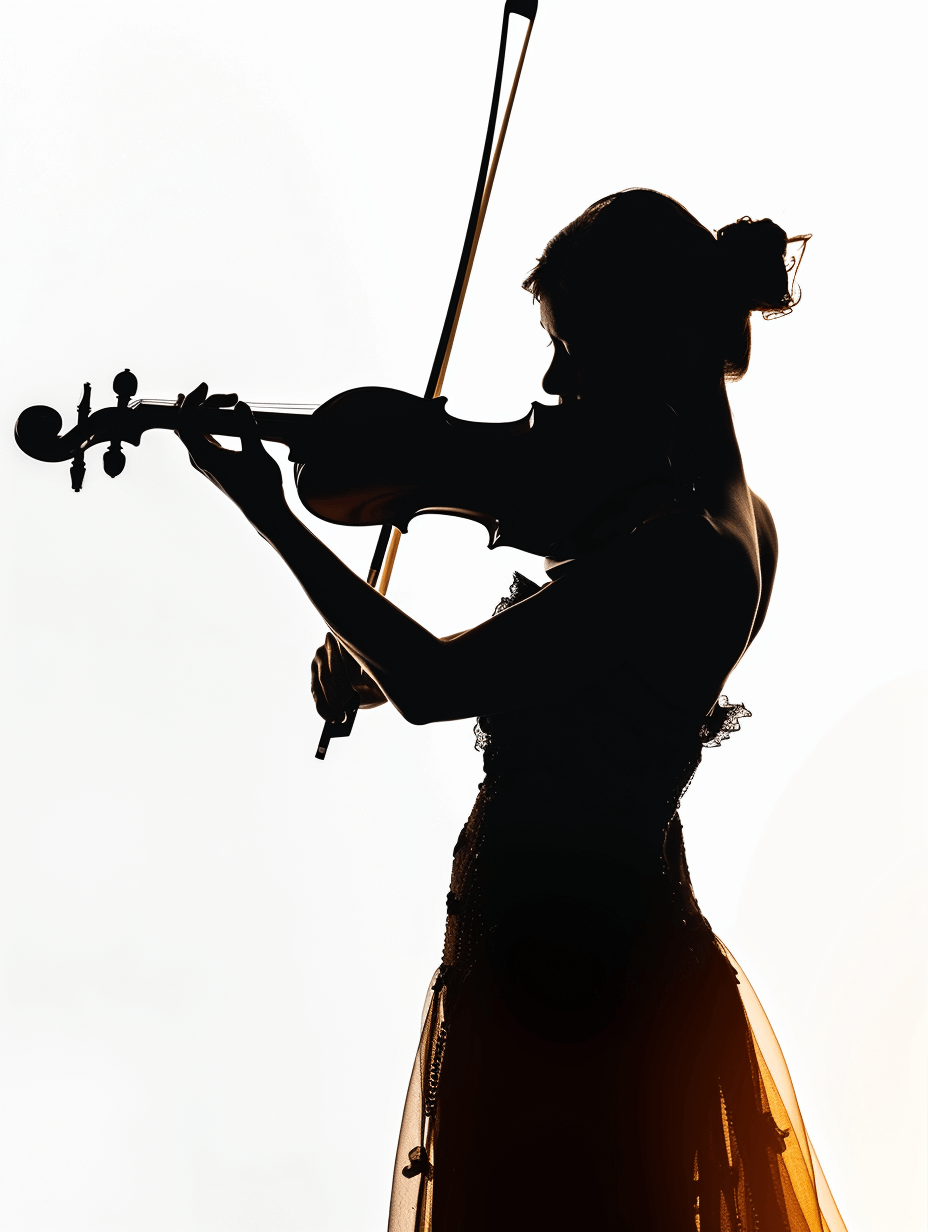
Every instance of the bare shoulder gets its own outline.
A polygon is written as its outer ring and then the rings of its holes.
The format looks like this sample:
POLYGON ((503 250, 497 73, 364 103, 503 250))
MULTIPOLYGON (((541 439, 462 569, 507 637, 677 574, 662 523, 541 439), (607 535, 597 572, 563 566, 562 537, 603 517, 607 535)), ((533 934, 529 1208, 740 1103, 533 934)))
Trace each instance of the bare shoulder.
POLYGON ((754 613, 758 596, 757 555, 752 532, 750 541, 734 532, 726 520, 715 518, 703 510, 673 508, 649 518, 630 534, 616 538, 606 547, 579 559, 541 595, 550 603, 586 605, 586 620, 592 619, 596 607, 613 622, 636 623, 647 629, 679 622, 696 630, 708 623, 719 628, 735 616, 739 624, 754 613))
POLYGON ((630 554, 630 582, 643 593, 652 595, 652 607, 673 608, 691 629, 698 630, 700 637, 717 637, 729 648, 737 646, 739 653, 750 635, 758 606, 765 609, 775 561, 775 534, 769 512, 764 505, 764 525, 755 537, 755 519, 743 505, 741 510, 684 510, 648 521, 631 537, 640 539, 630 554), (759 551, 758 537, 763 544, 759 551))
POLYGON ((693 561, 701 568, 720 569, 733 580, 744 572, 751 573, 762 591, 770 592, 778 558, 778 538, 773 516, 767 504, 742 481, 716 508, 697 510, 675 509, 649 520, 639 530, 639 543, 655 556, 655 564, 662 557, 666 563, 676 557, 693 561))

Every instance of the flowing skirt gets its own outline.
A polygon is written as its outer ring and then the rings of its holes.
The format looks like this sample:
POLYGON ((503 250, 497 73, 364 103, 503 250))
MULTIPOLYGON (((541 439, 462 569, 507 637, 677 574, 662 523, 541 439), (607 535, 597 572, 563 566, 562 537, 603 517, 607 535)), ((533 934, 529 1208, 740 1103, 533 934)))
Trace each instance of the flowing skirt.
POLYGON ((742 970, 722 943, 715 940, 710 957, 693 969, 667 967, 648 976, 627 967, 612 971, 586 1000, 572 996, 568 1004, 538 996, 538 978, 514 978, 496 963, 477 961, 459 983, 440 968, 425 1003, 421 1036, 404 1111, 394 1175, 388 1232, 574 1232, 847 1232, 804 1128, 786 1064, 766 1015, 742 970))

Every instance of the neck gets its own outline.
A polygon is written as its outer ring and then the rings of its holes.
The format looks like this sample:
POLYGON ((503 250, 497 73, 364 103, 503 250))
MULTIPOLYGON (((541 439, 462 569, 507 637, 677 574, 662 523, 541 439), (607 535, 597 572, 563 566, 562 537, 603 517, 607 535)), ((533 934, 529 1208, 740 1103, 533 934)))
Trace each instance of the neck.
POLYGON ((718 379, 695 382, 681 383, 667 389, 667 398, 676 413, 679 429, 674 451, 674 468, 680 479, 692 481, 730 471, 733 462, 740 468, 740 458, 726 388, 723 381, 718 379))

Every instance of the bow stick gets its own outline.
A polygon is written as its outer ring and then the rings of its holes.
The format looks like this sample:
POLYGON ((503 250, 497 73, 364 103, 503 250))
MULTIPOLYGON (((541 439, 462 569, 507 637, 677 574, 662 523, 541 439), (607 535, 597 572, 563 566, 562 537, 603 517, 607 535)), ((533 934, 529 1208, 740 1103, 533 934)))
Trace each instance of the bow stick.
MULTIPOLYGON (((537 9, 537 0, 506 0, 503 16, 499 53, 487 130, 474 197, 457 272, 443 326, 424 396, 428 400, 440 396, 492 189, 537 9), (495 146, 493 142, 500 101, 510 18, 518 14, 529 20, 495 146)), ((381 528, 366 581, 382 595, 386 594, 394 566, 402 532, 388 523, 381 528)), ((315 756, 324 760, 330 739, 350 736, 358 708, 356 702, 341 723, 325 722, 315 756)))

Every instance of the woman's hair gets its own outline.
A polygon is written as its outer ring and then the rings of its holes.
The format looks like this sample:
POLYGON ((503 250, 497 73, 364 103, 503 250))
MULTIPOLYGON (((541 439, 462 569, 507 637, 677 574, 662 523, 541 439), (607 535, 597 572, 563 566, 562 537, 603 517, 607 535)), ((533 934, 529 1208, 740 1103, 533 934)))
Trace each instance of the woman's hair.
POLYGON ((536 297, 548 300, 566 342, 585 340, 598 348, 628 347, 649 367, 659 362, 668 331, 682 311, 690 313, 709 339, 708 361, 729 380, 741 379, 748 367, 751 344, 750 313, 761 309, 766 316, 787 314, 799 297, 794 297, 785 260, 787 233, 769 219, 756 221, 743 217, 713 234, 672 198, 648 189, 631 189, 602 198, 551 239, 523 286, 536 297))

